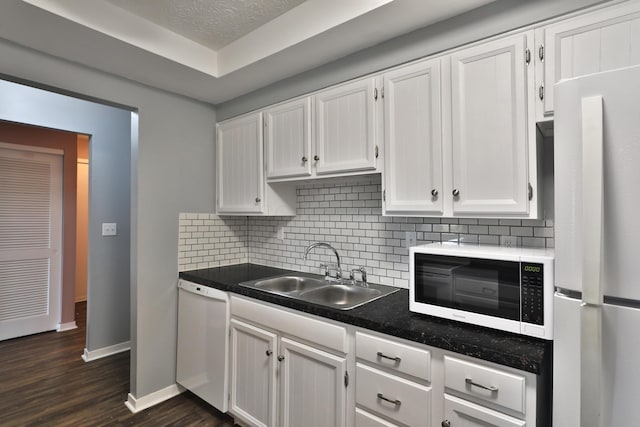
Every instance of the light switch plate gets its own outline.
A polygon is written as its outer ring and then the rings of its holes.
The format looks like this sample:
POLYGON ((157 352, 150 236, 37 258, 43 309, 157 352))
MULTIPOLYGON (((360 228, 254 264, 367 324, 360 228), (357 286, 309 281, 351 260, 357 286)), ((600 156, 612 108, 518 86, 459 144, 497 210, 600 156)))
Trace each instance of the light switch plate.
POLYGON ((282 226, 278 226, 277 231, 277 239, 281 241, 284 241, 284 227, 282 226))
POLYGON ((117 235, 117 224, 115 223, 102 223, 102 236, 113 236, 117 235))

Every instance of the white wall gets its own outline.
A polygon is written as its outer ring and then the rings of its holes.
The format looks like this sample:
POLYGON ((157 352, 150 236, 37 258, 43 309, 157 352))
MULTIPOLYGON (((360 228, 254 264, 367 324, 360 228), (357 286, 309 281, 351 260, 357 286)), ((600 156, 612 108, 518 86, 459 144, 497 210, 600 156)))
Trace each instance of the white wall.
MULTIPOLYGON (((131 336, 132 344, 131 375, 131 394, 138 398, 175 383, 175 345, 176 335, 178 230, 177 225, 179 212, 213 212, 215 196, 214 166, 215 110, 210 106, 156 90, 79 65, 64 61, 0 40, 0 74, 75 93, 133 107, 138 110, 139 116, 128 136, 136 136, 135 127, 139 125, 138 140, 131 145, 132 172, 131 177, 131 336)), ((83 112, 57 108, 49 110, 44 118, 59 118, 63 120, 83 112)), ((4 92, 0 90, 0 111, 13 112, 20 104, 20 99, 8 103, 4 92)), ((100 263, 120 271, 118 254, 108 254, 100 263)), ((110 321, 119 323, 118 316, 126 317, 127 313, 112 312, 110 321)), ((35 106, 25 102, 21 108, 31 110, 35 106)))

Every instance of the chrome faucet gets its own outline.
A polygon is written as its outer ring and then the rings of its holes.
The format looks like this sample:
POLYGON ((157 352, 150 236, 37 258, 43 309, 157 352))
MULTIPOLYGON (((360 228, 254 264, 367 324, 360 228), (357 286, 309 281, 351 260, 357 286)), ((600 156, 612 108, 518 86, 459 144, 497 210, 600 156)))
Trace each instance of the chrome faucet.
POLYGON ((323 247, 329 249, 333 251, 336 257, 337 263, 337 268, 336 279, 341 280, 342 273, 340 261, 340 257, 337 250, 334 247, 327 243, 321 242, 317 242, 312 244, 307 247, 304 254, 303 259, 306 260, 309 252, 314 248, 319 247, 323 247))

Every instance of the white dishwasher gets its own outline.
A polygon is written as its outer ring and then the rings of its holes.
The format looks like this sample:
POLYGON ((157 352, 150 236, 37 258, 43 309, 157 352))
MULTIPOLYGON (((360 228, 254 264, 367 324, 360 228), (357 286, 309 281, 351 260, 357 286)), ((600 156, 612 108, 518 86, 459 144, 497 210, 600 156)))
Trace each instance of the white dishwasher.
POLYGON ((228 384, 229 306, 229 299, 227 293, 216 289, 179 279, 177 357, 177 365, 176 382, 195 394, 222 412, 227 412, 228 406, 228 384))

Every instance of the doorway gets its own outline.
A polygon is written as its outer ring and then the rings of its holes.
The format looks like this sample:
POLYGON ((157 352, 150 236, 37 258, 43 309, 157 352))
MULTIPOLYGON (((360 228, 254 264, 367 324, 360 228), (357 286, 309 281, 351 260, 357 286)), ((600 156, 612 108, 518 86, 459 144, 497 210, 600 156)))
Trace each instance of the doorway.
MULTIPOLYGON (((89 146, 89 137, 71 132, 47 129, 35 126, 6 122, 0 122, 0 141, 7 142, 17 147, 32 150, 58 150, 61 158, 62 181, 61 194, 62 202, 60 206, 62 234, 57 254, 62 263, 57 270, 57 275, 59 284, 58 291, 52 294, 52 302, 54 297, 58 301, 50 310, 58 314, 54 323, 49 322, 45 328, 38 330, 31 328, 24 329, 22 335, 50 330, 64 331, 76 327, 75 311, 75 292, 77 267, 86 273, 87 269, 87 246, 85 233, 80 261, 86 264, 78 265, 78 240, 76 235, 77 223, 77 171, 78 147, 83 147, 82 155, 88 159, 88 151, 83 150, 89 146)), ((7 334, 4 338, 17 335, 7 334)), ((86 275, 84 293, 86 296, 86 275)), ((29 298, 22 303, 26 306, 29 298)), ((29 234, 25 229, 22 234, 29 234)), ((23 330, 17 327, 16 331, 23 330)))
MULTIPOLYGON (((0 79, 0 91, 2 98, 0 105, 0 119, 7 123, 21 123, 36 129, 54 129, 71 134, 76 138, 78 134, 91 135, 90 154, 89 242, 86 346, 82 357, 88 361, 129 349, 131 336, 131 244, 132 228, 131 199, 132 181, 131 176, 133 144, 137 137, 137 115, 133 110, 103 104, 0 79), (104 237, 100 231, 102 223, 118 223, 117 235, 104 237)), ((75 289, 67 290, 75 280, 75 268, 63 270, 62 327, 75 326, 75 289)), ((64 258, 75 260, 75 222, 71 222, 74 239, 63 239, 63 250, 70 250, 73 256, 64 258)), ((75 190, 67 191, 68 180, 64 180, 64 194, 73 194, 72 209, 65 209, 64 216, 72 213, 75 218, 75 190)), ((65 162, 72 161, 69 170, 76 170, 77 160, 75 152, 73 156, 65 156, 65 162)), ((78 151, 74 143, 73 150, 78 151)))

